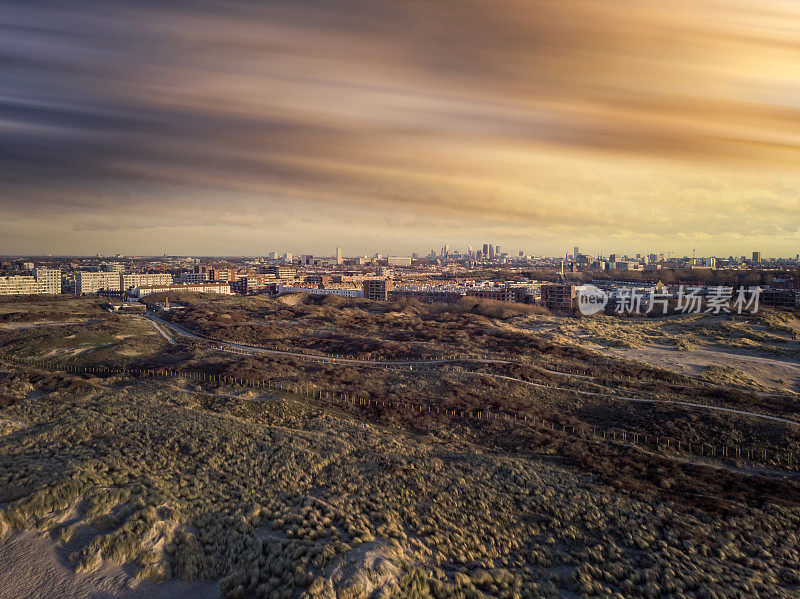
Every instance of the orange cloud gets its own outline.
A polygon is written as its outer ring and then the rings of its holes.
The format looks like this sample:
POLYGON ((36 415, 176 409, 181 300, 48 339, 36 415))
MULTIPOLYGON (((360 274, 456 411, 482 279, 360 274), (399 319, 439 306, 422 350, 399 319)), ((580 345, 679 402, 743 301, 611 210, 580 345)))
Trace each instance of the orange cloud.
POLYGON ((793 255, 800 244, 797 189, 800 182, 800 7, 790 2, 586 2, 333 2, 286 4, 165 5, 136 3, 69 9, 20 6, 2 8, 0 51, 6 60, 10 91, 0 102, 0 128, 10 140, 0 171, 7 192, 0 204, 43 247, 51 236, 36 227, 41 215, 57 208, 77 231, 70 244, 106 242, 102 232, 119 227, 113 240, 141 251, 140 207, 167 218, 170 240, 180 240, 188 251, 203 252, 197 236, 180 233, 180 223, 217 222, 240 230, 282 217, 277 239, 297 251, 321 238, 326 247, 341 240, 341 231, 374 232, 395 250, 409 250, 412 243, 481 235, 531 251, 557 252, 577 241, 600 252, 678 244, 677 252, 703 243, 708 252, 744 252, 743 243, 793 255), (318 229, 306 240, 310 217, 318 229))

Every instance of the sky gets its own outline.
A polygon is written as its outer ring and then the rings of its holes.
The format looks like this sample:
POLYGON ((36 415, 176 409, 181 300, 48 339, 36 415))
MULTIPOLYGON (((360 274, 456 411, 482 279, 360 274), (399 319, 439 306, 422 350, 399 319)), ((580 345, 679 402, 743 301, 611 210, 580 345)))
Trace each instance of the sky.
POLYGON ((591 254, 665 252, 676 254, 793 256, 800 251, 800 2, 668 1, 374 2, 177 2, 159 1, 0 2, 0 253, 260 255, 272 251, 329 255, 340 245, 345 255, 379 252, 398 255, 493 242, 508 251, 557 256, 577 246, 591 254))

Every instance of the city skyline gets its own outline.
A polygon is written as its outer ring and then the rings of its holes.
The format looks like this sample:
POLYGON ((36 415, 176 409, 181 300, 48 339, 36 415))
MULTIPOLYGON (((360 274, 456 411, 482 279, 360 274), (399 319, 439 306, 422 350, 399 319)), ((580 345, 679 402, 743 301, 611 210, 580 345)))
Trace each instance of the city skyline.
POLYGON ((92 254, 24 253, 0 253, 0 257, 8 257, 18 259, 31 258, 63 257, 112 259, 117 258, 147 258, 178 257, 218 259, 229 258, 254 258, 275 260, 285 258, 290 261, 304 256, 335 259, 341 265, 340 259, 381 256, 382 258, 403 256, 424 259, 433 256, 475 256, 492 259, 506 256, 510 259, 519 257, 553 259, 601 258, 607 260, 614 257, 627 260, 650 259, 654 257, 659 261, 714 258, 743 260, 757 262, 764 260, 800 260, 800 252, 793 255, 769 255, 757 250, 738 252, 727 254, 702 254, 694 250, 690 253, 645 250, 631 251, 608 250, 604 251, 587 251, 573 245, 573 252, 566 251, 556 254, 531 251, 521 248, 514 248, 492 243, 474 247, 470 244, 463 246, 453 246, 446 244, 438 250, 433 247, 423 249, 393 253, 374 248, 363 252, 349 252, 341 246, 337 246, 333 252, 312 252, 307 250, 293 251, 271 249, 263 252, 248 254, 210 254, 170 253, 152 254, 146 253, 100 252, 92 254), (484 245, 489 253, 484 255, 484 245))
POLYGON ((497 238, 504 247, 520 247, 555 256, 579 237, 587 247, 650 248, 682 254, 732 255, 755 246, 765 255, 795 255, 800 244, 800 127, 797 120, 800 73, 800 8, 789 3, 613 3, 404 2, 233 3, 167 6, 149 2, 74 3, 67 10, 54 3, 6 3, 0 9, 4 94, 0 107, 4 147, 0 163, 0 253, 86 254, 101 252, 225 255, 260 254, 271 246, 318 251, 341 244, 344 231, 359 242, 348 244, 360 253, 376 247, 398 254, 428 247, 431 239, 497 238))

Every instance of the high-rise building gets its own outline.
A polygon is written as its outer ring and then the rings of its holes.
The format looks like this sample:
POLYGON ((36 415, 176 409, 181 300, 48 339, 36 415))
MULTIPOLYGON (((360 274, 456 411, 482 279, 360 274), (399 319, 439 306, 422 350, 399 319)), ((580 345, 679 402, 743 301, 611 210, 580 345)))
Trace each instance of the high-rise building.
POLYGON ((579 252, 579 248, 578 246, 574 246, 573 253, 573 260, 577 260, 578 258, 579 252))
POLYGON ((44 294, 61 294, 61 269, 52 269, 39 267, 35 269, 35 274, 37 286, 37 293, 44 294))
POLYGON ((489 255, 489 244, 484 243, 482 249, 482 256, 485 260, 489 255))
POLYGON ((761 261, 761 255, 759 251, 754 251, 752 254, 752 262, 756 263, 760 263, 761 261))
POLYGON ((341 265, 343 264, 342 251, 341 247, 337 247, 336 250, 336 263, 337 265, 341 265))
POLYGON ((500 245, 495 245, 494 256, 496 259, 500 258, 501 254, 500 249, 500 245))
POLYGON ((121 291, 122 278, 120 272, 102 271, 75 271, 75 294, 78 295, 96 293, 100 291, 121 291))
POLYGON ((36 294, 38 290, 37 282, 34 276, 22 275, 13 275, 11 276, 0 276, 0 295, 25 295, 36 294))
POLYGON ((492 261, 495 257, 495 246, 489 243, 488 248, 488 259, 492 261))

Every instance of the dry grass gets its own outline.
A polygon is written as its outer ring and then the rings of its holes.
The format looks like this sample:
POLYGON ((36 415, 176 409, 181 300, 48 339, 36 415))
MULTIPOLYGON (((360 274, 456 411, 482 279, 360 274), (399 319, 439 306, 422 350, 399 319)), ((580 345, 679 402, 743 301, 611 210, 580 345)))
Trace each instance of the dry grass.
MULTIPOLYGON (((791 478, 765 479, 746 470, 668 458, 621 445, 594 443, 536 425, 452 418, 435 413, 440 410, 487 410, 527 415, 568 426, 614 427, 688 441, 800 449, 800 432, 790 426, 660 404, 636 404, 570 392, 613 385, 625 394, 797 414, 796 403, 716 386, 696 387, 686 378, 556 341, 555 335, 631 342, 643 334, 662 340, 684 327, 703 331, 698 337, 746 335, 741 329, 697 318, 638 323, 560 319, 524 312, 487 314, 486 304, 443 307, 302 298, 290 304, 265 298, 189 298, 186 314, 174 316, 199 329, 246 335, 289 346, 305 339, 308 347, 345 350, 369 356, 498 351, 529 358, 534 365, 455 365, 424 373, 222 354, 194 342, 167 346, 153 330, 110 315, 71 340, 38 330, 3 331, 0 340, 15 355, 43 356, 56 349, 95 343, 93 351, 61 356, 64 363, 197 370, 249 380, 273 380, 353 394, 362 398, 430 406, 430 412, 316 402, 260 390, 256 402, 235 386, 116 377, 98 378, 14 367, 0 370, 0 537, 24 528, 46 531, 75 549, 70 559, 77 570, 93 570, 105 559, 133 565, 143 579, 215 579, 226 597, 499 597, 620 596, 625 597, 798 596, 797 532, 800 521, 800 485, 791 478), (592 381, 560 377, 536 367, 580 368, 596 376, 592 381), (547 386, 533 387, 493 376, 500 374, 547 386)), ((748 335, 777 335, 755 320, 748 335)), ((741 374, 723 370, 727 383, 746 382, 741 374)))
POLYGON ((631 468, 643 458, 568 445, 561 450, 590 475, 520 449, 500 453, 448 440, 434 433, 419 437, 289 401, 255 402, 222 397, 212 401, 165 384, 107 386, 101 398, 64 404, 29 402, 6 409, 35 425, 6 438, 0 464, 4 527, 52 531, 69 540, 80 526, 91 525, 93 531, 71 557, 79 570, 92 570, 104 559, 136 564, 143 578, 220 579, 225 597, 316 596, 363 597, 370 593, 387 597, 511 597, 579 594, 651 596, 653 587, 695 597, 710 590, 723 597, 736 593, 791 597, 796 593, 796 531, 800 520, 794 487, 737 494, 730 490, 743 488, 738 477, 710 487, 709 470, 689 471, 671 462, 655 462, 637 474, 631 468), (699 484, 724 497, 731 507, 722 518, 717 509, 690 507, 699 484))

